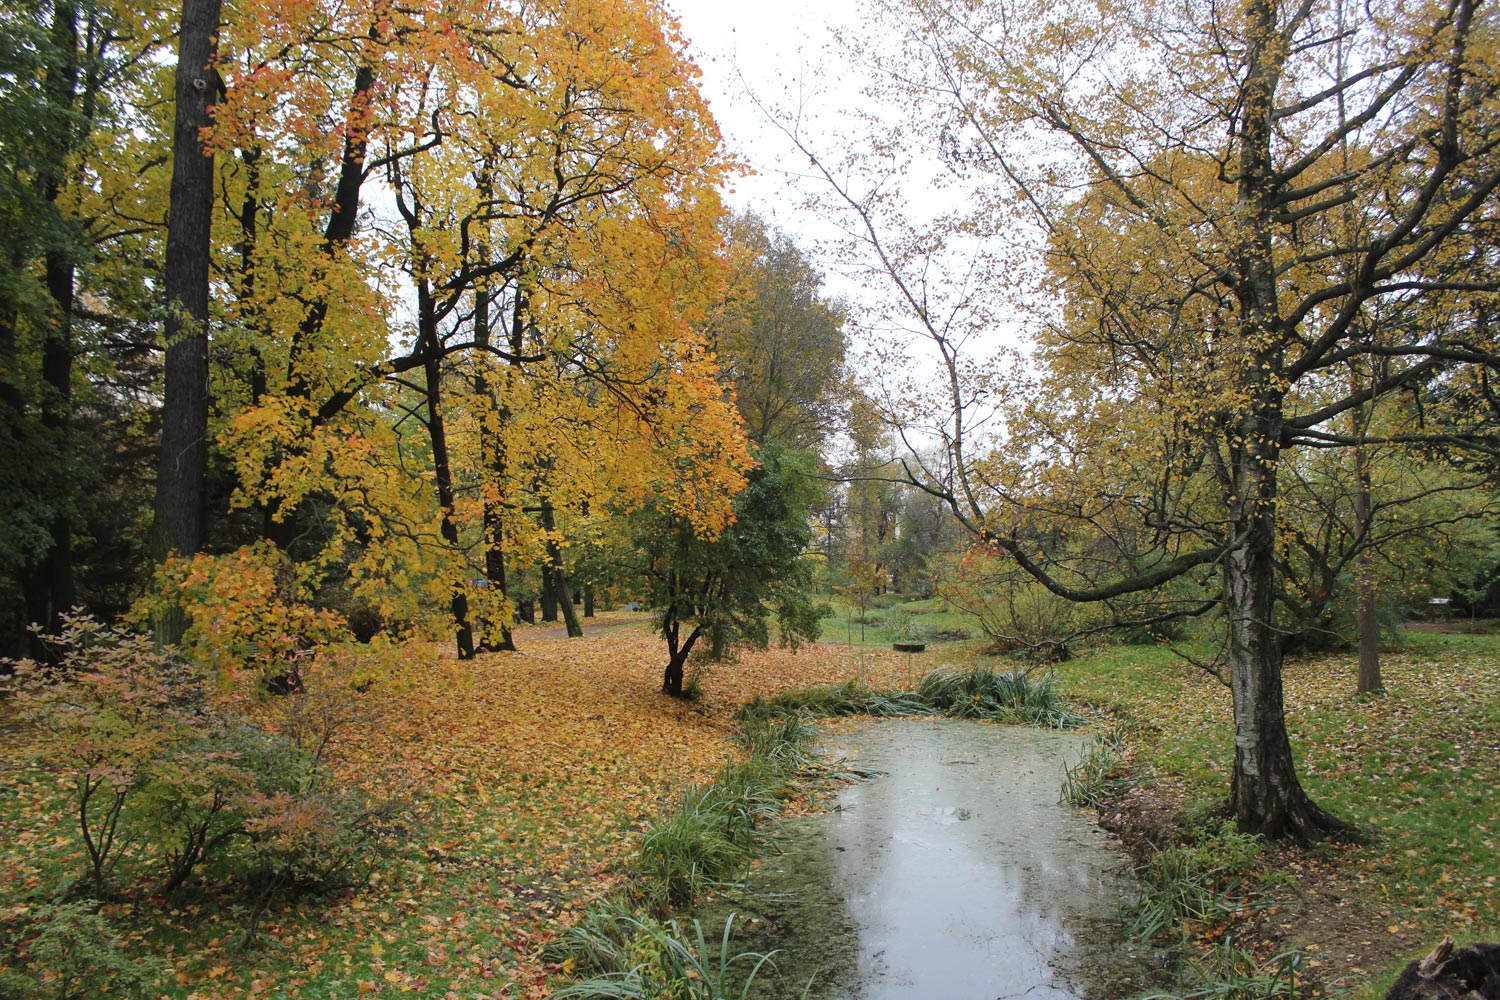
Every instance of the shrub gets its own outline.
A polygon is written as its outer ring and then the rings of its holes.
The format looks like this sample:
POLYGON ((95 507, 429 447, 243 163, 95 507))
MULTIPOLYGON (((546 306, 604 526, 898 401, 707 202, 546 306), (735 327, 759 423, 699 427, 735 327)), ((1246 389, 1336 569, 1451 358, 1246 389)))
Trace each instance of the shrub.
POLYGON ((103 995, 128 999, 156 997, 155 982, 169 971, 166 964, 155 958, 127 955, 107 919, 96 911, 92 903, 74 902, 41 906, 27 913, 25 925, 13 932, 13 940, 23 942, 9 958, 10 968, 0 973, 0 996, 44 1000, 81 1000, 103 995))
POLYGON ((949 605, 971 616, 997 652, 1017 652, 1039 663, 1067 660, 1072 654, 1071 644, 1088 629, 1090 612, 1083 606, 1057 596, 1000 555, 978 546, 948 559, 941 572, 938 592, 949 605))
POLYGON ((11 684, 23 714, 43 732, 44 753, 73 775, 75 817, 87 864, 86 876, 97 898, 105 897, 114 869, 135 844, 125 833, 126 805, 153 780, 153 767, 190 741, 206 709, 200 679, 184 664, 154 649, 146 637, 106 626, 86 617, 66 617, 58 642, 62 656, 56 668, 27 661, 17 662, 11 684))
POLYGON ((161 614, 178 609, 190 619, 180 646, 185 655, 227 681, 246 668, 264 680, 294 672, 305 649, 350 638, 344 619, 332 611, 313 608, 302 600, 295 566, 270 542, 260 542, 223 555, 203 554, 169 561, 158 570, 154 588, 131 609, 131 621, 142 626, 161 614))
POLYGON ((332 687, 286 700, 287 736, 267 730, 210 696, 203 675, 154 649, 148 638, 79 617, 65 621, 61 664, 55 668, 22 661, 12 682, 22 709, 44 734, 43 755, 74 775, 72 808, 87 864, 86 877, 96 898, 106 898, 115 869, 128 856, 143 855, 161 871, 160 891, 171 894, 206 864, 266 897, 266 887, 328 886, 345 875, 374 840, 376 811, 350 792, 330 792, 319 787, 324 752, 338 729, 352 720, 352 694, 332 687))

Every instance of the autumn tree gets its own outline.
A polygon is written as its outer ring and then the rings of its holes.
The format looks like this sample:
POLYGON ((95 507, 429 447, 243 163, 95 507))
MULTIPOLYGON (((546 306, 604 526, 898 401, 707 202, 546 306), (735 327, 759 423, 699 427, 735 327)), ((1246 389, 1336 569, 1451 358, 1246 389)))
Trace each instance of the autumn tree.
POLYGON ((683 502, 712 520, 726 514, 743 448, 689 322, 716 286, 717 136, 672 29, 651 5, 542 4, 517 11, 477 2, 450 7, 436 20, 424 8, 390 9, 379 3, 338 9, 339 31, 327 31, 322 15, 276 8, 242 27, 237 77, 214 131, 215 143, 236 155, 229 184, 239 237, 226 262, 239 276, 234 344, 243 381, 228 387, 225 444, 241 478, 241 501, 261 507, 271 534, 284 544, 310 534, 347 544, 349 537, 421 533, 425 577, 440 581, 463 656, 476 649, 468 604, 484 596, 489 622, 504 621, 506 552, 542 552, 555 572, 562 567, 554 509, 587 504, 591 491, 648 493, 689 448, 701 458, 703 491, 685 490, 683 502), (409 506, 410 494, 384 471, 399 465, 429 479, 436 503, 409 506), (381 460, 365 472, 344 456, 374 430, 381 460), (414 426, 428 437, 427 454, 413 467, 399 453, 414 426), (377 175, 394 203, 371 208, 365 188, 377 175), (330 519, 313 531, 287 531, 311 515, 330 519), (302 85, 291 103, 281 97, 288 78, 302 85), (478 576, 489 577, 484 595, 471 590, 478 576))
POLYGON ((723 302, 710 314, 709 333, 727 379, 733 382, 748 436, 755 442, 777 442, 788 448, 820 449, 843 424, 847 395, 845 307, 822 292, 822 275, 791 239, 751 212, 728 215, 724 224, 730 271, 723 302))
POLYGON ((682 696, 685 664, 700 640, 707 638, 765 648, 771 639, 771 624, 774 619, 781 642, 793 645, 817 639, 825 610, 810 600, 811 566, 802 558, 812 535, 807 510, 818 494, 817 483, 810 477, 814 459, 807 453, 789 452, 774 444, 761 448, 745 489, 734 498, 734 521, 716 533, 707 533, 685 518, 653 502, 636 513, 634 546, 640 574, 647 581, 656 627, 667 643, 668 659, 663 672, 663 693, 682 696))
MULTIPOLYGON (((1497 302, 1492 234, 1500 179, 1495 15, 1480 2, 1350 9, 1337 0, 1288 6, 1250 0, 1233 8, 1192 3, 964 5, 920 2, 883 4, 870 54, 889 69, 886 85, 915 113, 904 125, 945 151, 949 183, 971 185, 974 209, 924 228, 890 226, 888 194, 832 162, 817 164, 862 233, 909 319, 937 350, 948 408, 940 461, 909 460, 910 479, 945 500, 967 528, 1063 598, 1109 605, 1187 574, 1218 576, 1211 595, 1226 624, 1221 664, 1233 694, 1234 752, 1229 804, 1242 830, 1303 839, 1344 826, 1310 800, 1298 782, 1284 719, 1276 544, 1286 522, 1283 468, 1297 450, 1381 445, 1495 449, 1472 423, 1438 428, 1414 406, 1410 423, 1373 433, 1351 434, 1348 417, 1363 405, 1446 389, 1476 395, 1500 364, 1488 317, 1497 302), (975 359, 968 334, 995 321, 997 294, 1015 287, 1010 307, 1032 318, 1040 383, 1024 393, 975 359), (974 433, 975 410, 1010 398, 1008 438, 974 433), (1414 321, 1374 325, 1361 320, 1400 302, 1414 321), (1349 380, 1350 363, 1365 363, 1373 378, 1349 380)), ((873 145, 887 160, 901 155, 893 139, 873 145)))

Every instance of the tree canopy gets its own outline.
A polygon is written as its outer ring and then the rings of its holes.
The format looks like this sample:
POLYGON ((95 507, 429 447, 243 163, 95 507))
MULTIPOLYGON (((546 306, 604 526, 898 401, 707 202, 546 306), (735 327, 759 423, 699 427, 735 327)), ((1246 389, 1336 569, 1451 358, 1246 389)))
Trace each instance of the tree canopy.
MULTIPOLYGON (((893 159, 913 133, 943 151, 951 183, 972 194, 971 206, 924 227, 901 225, 873 165, 814 159, 913 321, 942 358, 948 407, 940 459, 906 463, 911 480, 943 499, 978 540, 1003 551, 1060 597, 1109 605, 1125 620, 1220 609, 1226 628, 1221 660, 1234 694, 1236 743, 1230 799, 1242 829, 1273 835, 1309 836, 1341 825, 1307 799, 1296 778, 1282 713, 1283 614, 1278 613, 1278 548, 1289 525, 1287 471, 1298 452, 1367 447, 1495 451, 1495 440, 1474 419, 1489 410, 1500 351, 1494 338, 1496 186, 1500 181, 1494 13, 1474 2, 1351 9, 1340 3, 1209 5, 1193 3, 964 5, 886 2, 865 51, 886 70, 885 92, 905 109, 900 130, 874 144, 877 153, 893 159), (1028 317, 1037 348, 1032 388, 976 357, 970 336, 1009 307, 1028 317), (1156 589, 1187 573, 1200 581, 1177 605, 1162 607, 1156 589), (999 402, 1007 415, 1003 439, 976 429, 977 414, 999 402)), ((903 399, 888 414, 909 427, 917 417, 903 399)))

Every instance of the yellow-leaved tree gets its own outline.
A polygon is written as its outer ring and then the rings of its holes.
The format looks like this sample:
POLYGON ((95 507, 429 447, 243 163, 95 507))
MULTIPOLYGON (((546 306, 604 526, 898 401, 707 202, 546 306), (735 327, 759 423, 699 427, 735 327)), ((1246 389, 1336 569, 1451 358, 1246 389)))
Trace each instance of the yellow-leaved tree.
POLYGON ((1500 367, 1492 316, 1500 283, 1492 258, 1500 181, 1497 20, 1485 4, 1469 0, 1408 4, 1157 2, 968 4, 886 0, 867 48, 892 71, 881 85, 907 105, 901 134, 869 144, 847 171, 831 158, 815 160, 911 325, 937 350, 947 405, 940 460, 907 462, 912 480, 945 500, 972 533, 1063 598, 1119 608, 1141 623, 1170 581, 1196 580, 1160 613, 1220 611, 1225 633, 1221 664, 1233 694, 1234 746, 1229 803, 1243 831, 1305 839, 1345 825, 1310 801, 1298 780, 1284 718, 1277 548, 1289 521, 1285 473, 1298 451, 1408 447, 1495 454, 1493 407, 1478 390, 1500 367), (965 209, 921 227, 901 224, 875 170, 898 161, 915 128, 943 151, 946 181, 971 193, 965 209), (973 333, 995 327, 1008 307, 1035 332, 1035 385, 976 359, 973 333), (977 415, 996 404, 1010 415, 1003 432, 976 430, 977 415))
POLYGON ((505 551, 537 552, 555 573, 563 569, 555 509, 586 510, 596 497, 642 496, 667 484, 710 532, 723 524, 747 461, 733 412, 695 326, 717 289, 719 139, 671 23, 653 3, 471 3, 438 6, 373 4, 243 10, 223 34, 237 45, 212 140, 226 153, 222 256, 228 275, 225 339, 236 360, 223 374, 221 447, 239 472, 241 502, 259 511, 265 532, 302 562, 342 568, 374 598, 400 592, 393 570, 418 574, 447 607, 461 656, 476 651, 471 600, 483 600, 490 644, 506 646, 505 551))

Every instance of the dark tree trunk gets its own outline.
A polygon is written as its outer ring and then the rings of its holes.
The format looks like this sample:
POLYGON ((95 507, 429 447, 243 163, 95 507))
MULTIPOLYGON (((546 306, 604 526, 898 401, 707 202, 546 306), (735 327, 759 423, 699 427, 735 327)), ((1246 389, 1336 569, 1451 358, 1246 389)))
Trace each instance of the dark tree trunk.
POLYGON ((576 638, 583 635, 574 604, 570 579, 555 534, 555 512, 550 500, 543 499, 541 505, 541 516, 542 526, 548 534, 546 545, 547 572, 544 572, 544 585, 550 584, 544 592, 550 591, 552 605, 561 612, 569 637, 576 638))
MULTIPOLYGON (((503 543, 503 520, 499 503, 487 497, 484 502, 483 523, 485 538, 485 574, 487 583, 495 592, 508 599, 507 581, 503 543)), ((503 618, 498 622, 499 636, 494 642, 485 641, 483 648, 490 651, 515 651, 516 647, 509 621, 503 618)))
POLYGON ((541 569, 541 584, 539 596, 539 602, 541 606, 541 618, 544 623, 555 623, 558 619, 558 604, 556 596, 556 586, 553 567, 549 557, 545 557, 541 569))
POLYGON ((1377 613, 1377 584, 1374 565, 1374 554, 1367 539, 1373 527, 1373 519, 1370 472, 1364 446, 1355 446, 1354 453, 1356 480, 1355 507, 1356 525, 1361 537, 1361 546, 1356 559, 1356 621, 1358 660, 1357 693, 1364 694, 1378 692, 1384 689, 1380 663, 1379 638, 1379 625, 1377 613))
MULTIPOLYGON (((440 533, 456 559, 463 561, 458 528, 455 518, 455 493, 441 398, 441 347, 431 293, 424 278, 418 282, 419 325, 425 359, 424 367, 428 430, 432 447, 435 485, 441 512, 440 533)), ((455 626, 457 655, 461 659, 471 659, 475 654, 474 636, 469 616, 466 578, 452 581, 450 607, 455 626)))
POLYGON ((684 689, 685 664, 696 642, 702 634, 702 626, 695 626, 688 634, 684 641, 681 637, 682 622, 668 609, 668 623, 663 630, 668 645, 669 659, 664 670, 662 692, 673 697, 683 697, 684 689))
POLYGON ((1297 778, 1284 718, 1281 638, 1273 620, 1276 585, 1275 551, 1278 495, 1277 467, 1283 424, 1283 390, 1273 376, 1283 371, 1286 331, 1279 315, 1273 237, 1278 187, 1272 156, 1274 94, 1285 52, 1271 0, 1250 0, 1246 15, 1257 33, 1247 55, 1245 107, 1240 138, 1237 273, 1235 293, 1239 308, 1236 360, 1245 401, 1236 420, 1227 428, 1229 532, 1236 543, 1224 559, 1225 610, 1229 631, 1228 654, 1233 701, 1235 747, 1230 799, 1236 822, 1243 832, 1305 840, 1344 825, 1310 801, 1297 778))
MULTIPOLYGON (((42 332, 42 376, 41 425, 61 464, 72 463, 71 444, 74 292, 76 275, 75 246, 50 246, 44 254, 45 283, 52 302, 52 320, 42 332)), ((74 121, 79 69, 77 8, 73 3, 55 3, 50 36, 51 50, 44 84, 48 102, 55 108, 64 133, 56 138, 55 151, 41 180, 42 194, 49 205, 56 206, 63 190, 65 169, 74 144, 74 121)), ((71 513, 67 497, 49 525, 50 544, 45 554, 28 566, 22 578, 30 624, 40 626, 47 634, 55 634, 61 628, 61 616, 74 605, 71 513)), ((54 651, 37 635, 31 635, 29 651, 34 659, 46 659, 54 651)))
POLYGON ((683 697, 684 667, 689 652, 685 648, 679 652, 672 652, 664 671, 662 692, 673 697, 683 697))
MULTIPOLYGON (((475 345, 477 350, 475 393, 479 400, 489 400, 491 410, 480 423, 480 450, 484 466, 490 473, 490 487, 482 493, 482 522, 486 581, 494 593, 508 599, 505 559, 503 493, 507 475, 507 459, 503 434, 509 415, 494 391, 487 376, 488 350, 491 342, 490 319, 490 292, 483 283, 476 289, 473 324, 475 345)), ((483 649, 493 651, 516 651, 509 619, 503 616, 491 626, 499 630, 498 638, 491 642, 487 636, 481 644, 483 649)), ((487 189, 488 183, 481 178, 481 186, 487 189)))
POLYGON ((1241 543, 1229 552, 1224 562, 1225 612, 1229 629, 1229 660, 1234 722, 1234 761, 1231 784, 1231 807, 1240 830, 1274 839, 1289 837, 1302 841, 1345 826, 1309 800, 1296 775, 1284 716, 1281 637, 1273 622, 1276 581, 1275 555, 1276 445, 1281 406, 1271 390, 1264 391, 1260 405, 1236 427, 1239 444, 1230 444, 1233 474, 1231 526, 1241 543))
POLYGON ((595 594, 592 586, 586 586, 583 591, 583 605, 584 607, 583 618, 593 618, 595 615, 595 594))
MULTIPOLYGON (((173 165, 164 271, 166 313, 163 417, 151 553, 158 564, 175 554, 186 556, 198 553, 202 539, 204 481, 208 451, 207 428, 209 399, 208 330, 210 232, 213 201, 213 158, 200 142, 200 131, 208 126, 220 83, 213 64, 222 0, 184 0, 175 83, 176 112, 173 137, 173 165)), ((171 645, 180 641, 186 623, 180 607, 158 615, 153 624, 157 642, 171 645)))

